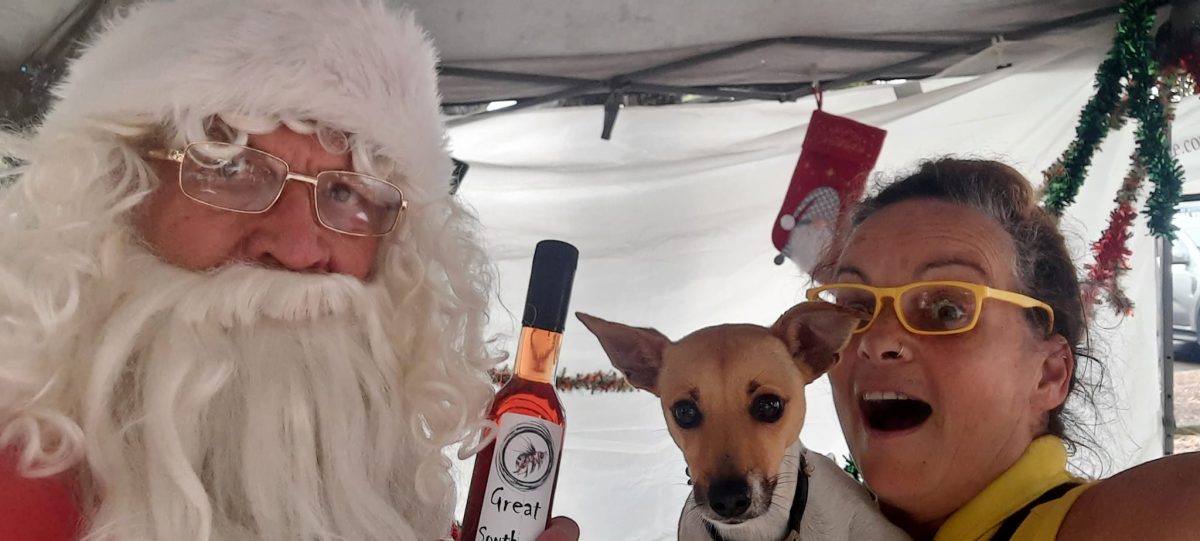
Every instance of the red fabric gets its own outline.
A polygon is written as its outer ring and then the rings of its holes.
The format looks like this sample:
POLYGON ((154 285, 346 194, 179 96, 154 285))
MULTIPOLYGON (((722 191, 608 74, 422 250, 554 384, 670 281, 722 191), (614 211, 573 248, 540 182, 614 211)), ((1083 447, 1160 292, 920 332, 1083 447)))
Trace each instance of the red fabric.
POLYGON ((80 515, 72 487, 66 480, 59 478, 30 479, 20 476, 16 470, 16 454, 0 450, 0 540, 41 541, 72 541, 77 540, 80 515))
MULTIPOLYGON (((0 449, 0 541, 74 541, 78 539, 81 517, 71 483, 60 477, 32 479, 20 476, 16 470, 16 453, 0 449)), ((452 539, 459 540, 461 533, 459 525, 453 524, 451 534, 452 539)))

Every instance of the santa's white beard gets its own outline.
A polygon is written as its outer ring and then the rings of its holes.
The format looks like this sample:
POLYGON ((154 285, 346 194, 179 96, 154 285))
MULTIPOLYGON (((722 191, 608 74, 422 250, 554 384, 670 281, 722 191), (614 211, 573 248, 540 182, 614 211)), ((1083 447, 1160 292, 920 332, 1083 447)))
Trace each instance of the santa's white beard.
POLYGON ((407 321, 431 316, 394 309, 385 288, 338 275, 314 276, 239 265, 206 274, 176 269, 135 248, 136 253, 111 280, 112 291, 120 292, 82 316, 96 323, 80 327, 66 385, 78 397, 67 413, 79 421, 86 444, 86 468, 82 468, 89 539, 181 541, 188 540, 432 540, 447 535, 454 493, 442 447, 447 439, 429 427, 425 413, 464 406, 453 380, 432 356, 407 321))

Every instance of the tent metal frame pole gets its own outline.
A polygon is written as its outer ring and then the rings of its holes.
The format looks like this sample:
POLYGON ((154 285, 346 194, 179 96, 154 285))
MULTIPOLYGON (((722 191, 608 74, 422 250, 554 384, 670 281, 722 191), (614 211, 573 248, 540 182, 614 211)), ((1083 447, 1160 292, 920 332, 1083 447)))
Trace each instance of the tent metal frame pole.
POLYGON ((440 73, 444 76, 454 76, 489 80, 536 83, 543 84, 574 85, 605 85, 611 87, 620 85, 620 90, 665 94, 691 94, 742 99, 783 100, 785 92, 760 91, 735 88, 722 88, 694 87, 649 83, 616 81, 611 79, 604 80, 562 76, 549 76, 545 75, 448 66, 441 66, 440 73))
POLYGON ((47 62, 54 62, 66 53, 72 40, 76 40, 93 21, 100 10, 106 4, 108 0, 81 0, 76 5, 46 36, 40 44, 34 49, 21 61, 19 65, 26 65, 32 61, 47 62))
POLYGON ((944 44, 925 42, 900 41, 794 36, 795 37, 767 38, 746 42, 619 75, 613 78, 634 79, 653 76, 668 72, 686 68, 776 44, 807 45, 858 50, 879 51, 927 52, 939 50, 944 44))
POLYGON ((529 108, 602 90, 606 88, 613 92, 637 85, 649 92, 678 95, 691 94, 740 99, 763 99, 783 101, 787 99, 785 94, 747 90, 717 89, 636 83, 632 79, 647 77, 712 61, 775 44, 805 44, 871 50, 911 50, 923 52, 942 45, 929 43, 883 40, 872 40, 845 38, 822 38, 802 36, 768 38, 742 43, 631 72, 616 75, 604 80, 530 74, 448 66, 440 66, 441 74, 483 79, 571 85, 566 88, 538 97, 522 101, 500 109, 467 115, 447 120, 452 126, 529 108))
POLYGON ((755 99, 767 101, 785 101, 786 93, 733 88, 700 88, 637 82, 628 84, 625 88, 634 91, 650 93, 682 95, 687 94, 738 99, 755 99))
POLYGON ((597 82, 593 84, 572 86, 555 92, 520 102, 513 105, 499 109, 472 114, 448 119, 447 124, 451 126, 472 122, 500 114, 513 112, 586 94, 608 88, 603 82, 597 82))
MULTIPOLYGON (((442 74, 480 79, 565 85, 562 89, 499 109, 450 119, 452 126, 504 113, 512 112, 603 90, 614 92, 631 90, 676 95, 691 94, 742 99, 762 99, 776 101, 792 101, 812 94, 812 87, 806 87, 788 92, 772 92, 722 88, 717 89, 644 83, 637 80, 690 67, 776 44, 808 45, 863 50, 905 51, 925 53, 915 58, 838 78, 821 84, 823 89, 835 89, 871 80, 955 54, 971 54, 987 48, 993 43, 991 37, 972 40, 964 43, 946 45, 941 43, 804 36, 792 36, 754 40, 634 71, 615 75, 604 80, 508 72, 441 65, 442 74)), ((1089 22, 1116 14, 1119 8, 1114 6, 1090 11, 1037 24, 1010 32, 995 32, 1014 40, 1024 39, 1057 29, 1089 22)))
POLYGON ((1156 244, 1159 254, 1158 260, 1160 269, 1159 290, 1159 319, 1161 347, 1161 379, 1163 387, 1162 391, 1163 455, 1174 455, 1174 437, 1177 429, 1174 408, 1174 351, 1173 328, 1173 305, 1172 290, 1173 286, 1171 245, 1169 240, 1159 237, 1156 244))
MULTIPOLYGON (((866 81, 877 79, 897 72, 949 56, 960 54, 974 54, 993 45, 992 36, 950 46, 912 59, 856 73, 821 84, 822 90, 835 90, 866 81)), ((1053 30, 1094 21, 1118 13, 1119 7, 1108 7, 1057 19, 1010 32, 996 34, 1014 40, 1026 39, 1053 30)), ((787 93, 789 101, 811 95, 814 91, 810 86, 787 93)))
MULTIPOLYGON (((741 43, 609 78, 605 80, 620 78, 630 79, 642 76, 650 76, 661 72, 674 70, 777 44, 798 45, 805 45, 856 50, 891 52, 934 52, 943 48, 946 44, 938 42, 924 42, 805 36, 787 36, 789 37, 766 38, 741 43)), ((595 82, 594 79, 563 76, 555 76, 501 71, 443 65, 439 67, 443 74, 472 78, 556 84, 583 84, 595 82)))
POLYGON ((517 82, 525 82, 545 84, 576 85, 599 82, 598 80, 575 77, 535 74, 453 66, 439 65, 438 69, 440 76, 451 76, 485 80, 517 82))

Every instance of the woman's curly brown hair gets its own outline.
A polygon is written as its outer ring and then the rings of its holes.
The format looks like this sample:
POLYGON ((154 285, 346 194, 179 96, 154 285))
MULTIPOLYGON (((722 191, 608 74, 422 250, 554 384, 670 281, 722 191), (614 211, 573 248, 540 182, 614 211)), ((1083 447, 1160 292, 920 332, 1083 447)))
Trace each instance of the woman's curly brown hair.
MULTIPOLYGON (((1012 167, 996 161, 943 158, 922 163, 916 172, 890 184, 857 206, 813 274, 817 280, 826 281, 841 254, 844 243, 856 228, 880 210, 900 202, 918 199, 933 199, 961 205, 978 210, 995 220, 1011 238, 1017 255, 1013 270, 1023 294, 1042 300, 1054 309, 1054 332, 1064 337, 1071 346, 1077 363, 1071 377, 1068 397, 1075 396, 1094 406, 1097 383, 1081 381, 1079 363, 1085 359, 1100 365, 1091 354, 1086 315, 1076 269, 1055 217, 1038 205, 1035 190, 1029 181, 1012 167)), ((1085 439, 1087 448, 1094 446, 1094 438, 1078 428, 1076 416, 1063 403, 1049 413, 1047 432, 1063 438, 1074 448, 1085 439)), ((1027 318, 1036 332, 1043 332, 1047 324, 1045 314, 1039 310, 1027 310, 1027 318)))

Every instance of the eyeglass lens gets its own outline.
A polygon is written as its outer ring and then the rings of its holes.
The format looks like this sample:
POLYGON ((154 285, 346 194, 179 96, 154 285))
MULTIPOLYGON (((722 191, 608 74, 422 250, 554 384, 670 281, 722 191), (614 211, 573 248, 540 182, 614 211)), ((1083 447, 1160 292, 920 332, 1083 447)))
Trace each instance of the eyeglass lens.
MULTIPOLYGON (((905 291, 896 302, 905 322, 914 329, 931 332, 951 331, 964 328, 970 325, 973 320, 978 304, 975 294, 972 290, 956 286, 946 285, 929 285, 916 287, 905 291)), ((870 314, 875 314, 879 300, 872 290, 855 287, 837 287, 820 292, 819 299, 870 314)), ((872 321, 859 322, 857 330, 865 329, 872 321)))
POLYGON ((230 210, 250 212, 262 212, 268 209, 278 197, 288 170, 287 164, 272 156, 243 147, 216 143, 198 143, 187 147, 181 166, 181 188, 187 195, 214 206, 230 210))
POLYGON ((386 233, 392 227, 403 204, 402 194, 393 186, 363 175, 344 172, 324 172, 317 175, 316 202, 318 216, 330 227, 348 233, 365 235, 386 233))
POLYGON ((925 331, 951 331, 967 327, 971 324, 976 310, 975 292, 961 287, 945 285, 932 285, 914 288, 903 293, 900 300, 901 310, 907 323, 914 328, 925 331))
MULTIPOLYGON (((210 142, 192 144, 187 148, 181 167, 181 188, 188 195, 203 202, 223 209, 246 212, 264 212, 274 204, 287 181, 288 167, 285 162, 269 154, 237 145, 210 142)), ((327 171, 316 175, 315 199, 317 216, 325 226, 338 231, 358 235, 377 235, 387 233, 392 228, 403 205, 403 196, 397 187, 381 180, 351 172, 327 171)))

